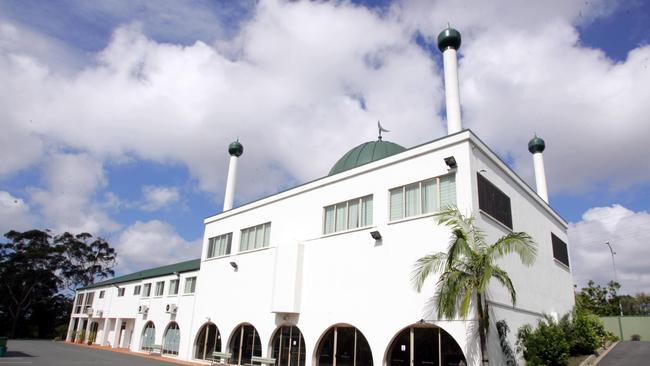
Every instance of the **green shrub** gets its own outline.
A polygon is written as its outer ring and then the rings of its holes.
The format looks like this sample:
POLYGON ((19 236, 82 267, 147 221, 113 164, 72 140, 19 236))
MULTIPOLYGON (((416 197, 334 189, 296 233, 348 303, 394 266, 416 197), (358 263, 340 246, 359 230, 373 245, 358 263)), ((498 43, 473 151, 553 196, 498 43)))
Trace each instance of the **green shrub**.
POLYGON ((517 349, 522 352, 528 366, 558 366, 565 365, 568 359, 570 350, 570 345, 567 340, 565 332, 559 324, 547 318, 539 321, 537 327, 534 329, 527 325, 519 329, 517 337, 517 349))
POLYGON ((602 344, 606 335, 603 323, 596 315, 585 313, 576 313, 573 319, 571 329, 569 334, 567 334, 567 338, 570 342, 571 350, 571 354, 584 355, 589 355, 594 353, 602 344))

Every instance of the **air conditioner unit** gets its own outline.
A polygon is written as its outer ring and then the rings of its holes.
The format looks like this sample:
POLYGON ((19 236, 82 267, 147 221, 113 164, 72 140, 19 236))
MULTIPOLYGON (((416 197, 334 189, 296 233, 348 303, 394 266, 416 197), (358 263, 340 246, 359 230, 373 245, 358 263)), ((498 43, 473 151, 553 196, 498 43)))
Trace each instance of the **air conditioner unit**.
POLYGON ((85 310, 85 314, 88 315, 92 316, 93 314, 93 309, 89 307, 88 306, 85 310))
POLYGON ((167 304, 166 307, 166 313, 172 314, 176 314, 177 312, 177 305, 175 304, 167 304))
POLYGON ((103 315, 103 311, 101 310, 95 310, 94 313, 94 317, 99 317, 100 319, 103 315))
POLYGON ((138 313, 141 314, 147 314, 149 309, 150 308, 146 305, 139 305, 138 309, 138 313))

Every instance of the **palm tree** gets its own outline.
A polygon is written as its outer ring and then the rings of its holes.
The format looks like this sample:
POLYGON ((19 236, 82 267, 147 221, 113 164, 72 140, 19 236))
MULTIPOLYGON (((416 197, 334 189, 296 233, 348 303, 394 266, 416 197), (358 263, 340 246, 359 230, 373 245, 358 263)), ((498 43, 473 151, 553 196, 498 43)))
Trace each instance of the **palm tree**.
POLYGON ((491 280, 494 279, 508 290, 514 307, 516 300, 516 292, 508 273, 494 262, 510 253, 516 253, 524 265, 529 266, 535 261, 538 246, 526 232, 512 232, 502 237, 492 244, 487 244, 483 231, 474 225, 474 218, 462 215, 456 207, 448 207, 438 214, 438 224, 452 227, 452 234, 447 252, 432 253, 417 260, 412 273, 412 282, 417 291, 420 292, 427 278, 433 273, 440 273, 433 299, 438 318, 454 318, 459 316, 466 320, 471 304, 476 304, 481 351, 483 363, 487 364, 486 339, 489 327, 488 304, 486 297, 486 291, 491 280))

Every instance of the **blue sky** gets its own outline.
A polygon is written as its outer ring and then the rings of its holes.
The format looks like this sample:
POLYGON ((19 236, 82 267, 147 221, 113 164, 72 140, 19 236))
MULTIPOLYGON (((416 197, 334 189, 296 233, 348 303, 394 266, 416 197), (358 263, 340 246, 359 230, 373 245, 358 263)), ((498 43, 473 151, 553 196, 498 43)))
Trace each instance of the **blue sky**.
POLYGON ((547 140, 546 158, 551 204, 571 224, 570 235, 576 282, 609 280, 607 250, 600 242, 612 241, 618 253, 620 276, 627 292, 650 291, 646 264, 637 262, 649 236, 650 225, 650 166, 645 158, 648 106, 650 5, 643 1, 551 1, 538 8, 504 0, 478 5, 462 1, 364 1, 349 2, 215 1, 0 1, 0 81, 7 86, 0 94, 0 123, 6 133, 0 139, 4 160, 0 165, 0 229, 50 228, 55 231, 88 231, 106 238, 121 251, 120 272, 128 271, 198 256, 204 217, 220 212, 227 165, 226 145, 239 136, 245 148, 237 200, 239 204, 319 177, 348 149, 374 137, 374 121, 381 119, 391 131, 391 140, 410 147, 445 134, 440 57, 433 39, 448 20, 463 33, 460 67, 464 125, 472 129, 533 186, 532 163, 525 144, 535 131, 547 140), (339 135, 343 128, 354 133, 339 135))

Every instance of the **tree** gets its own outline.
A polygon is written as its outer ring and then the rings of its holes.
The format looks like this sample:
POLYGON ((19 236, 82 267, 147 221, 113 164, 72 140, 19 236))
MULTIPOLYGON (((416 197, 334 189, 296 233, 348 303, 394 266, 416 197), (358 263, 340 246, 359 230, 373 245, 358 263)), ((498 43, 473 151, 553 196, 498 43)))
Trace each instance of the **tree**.
POLYGON ((22 336, 45 336, 54 331, 46 325, 48 319, 56 325, 64 317, 71 300, 58 292, 66 288, 72 291, 78 287, 90 285, 97 280, 113 275, 113 268, 115 264, 115 252, 106 241, 100 238, 93 239, 92 235, 85 233, 74 235, 67 232, 53 238, 48 231, 32 230, 24 232, 11 231, 4 236, 11 242, 0 244, 0 332, 6 332, 13 338, 19 328, 22 336), (23 320, 25 326, 16 327, 23 320), (10 328, 5 327, 10 322, 10 328))
POLYGON ((103 238, 94 238, 90 233, 82 233, 75 235, 66 232, 54 238, 54 242, 61 251, 65 259, 61 274, 68 289, 73 291, 80 287, 88 286, 98 280, 104 279, 114 275, 113 269, 116 263, 116 256, 115 251, 103 238))
POLYGON ((488 303, 486 297, 486 291, 490 282, 494 279, 508 290, 514 307, 516 300, 516 291, 508 274, 495 261, 511 253, 517 254, 524 265, 531 266, 536 257, 537 246, 528 234, 521 232, 512 232, 502 237, 492 244, 486 243, 485 235, 474 223, 474 218, 462 215, 456 207, 448 207, 438 214, 438 224, 451 227, 452 233, 447 252, 434 253, 418 259, 412 273, 412 282, 417 291, 420 292, 427 278, 433 273, 440 273, 433 298, 438 318, 454 318, 459 316, 466 320, 472 305, 476 306, 480 343, 483 362, 487 362, 486 342, 489 326, 488 303))
POLYGON ((600 316, 615 316, 620 315, 619 301, 621 301, 621 297, 617 295, 617 292, 620 288, 620 283, 611 280, 606 287, 602 287, 591 280, 590 280, 587 287, 582 288, 581 292, 576 295, 576 305, 581 310, 587 311, 600 316))

